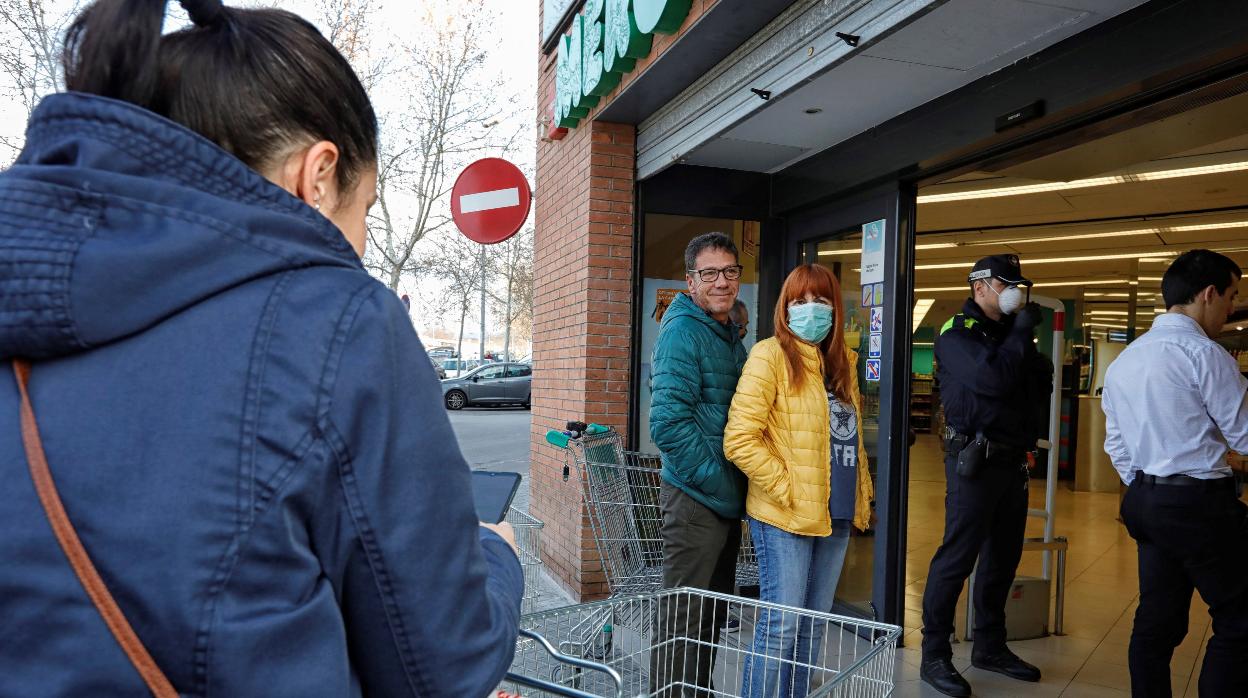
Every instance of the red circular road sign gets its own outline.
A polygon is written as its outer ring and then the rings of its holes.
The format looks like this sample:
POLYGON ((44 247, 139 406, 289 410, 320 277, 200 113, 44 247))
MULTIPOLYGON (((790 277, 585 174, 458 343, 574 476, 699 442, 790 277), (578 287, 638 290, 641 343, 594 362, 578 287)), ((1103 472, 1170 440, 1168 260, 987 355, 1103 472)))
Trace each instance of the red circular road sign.
POLYGON ((528 183, 520 169, 508 161, 497 158, 484 158, 473 163, 463 170, 457 179, 451 193, 451 205, 453 220, 464 235, 475 242, 486 244, 500 243, 513 235, 523 226, 531 207, 532 197, 528 183))

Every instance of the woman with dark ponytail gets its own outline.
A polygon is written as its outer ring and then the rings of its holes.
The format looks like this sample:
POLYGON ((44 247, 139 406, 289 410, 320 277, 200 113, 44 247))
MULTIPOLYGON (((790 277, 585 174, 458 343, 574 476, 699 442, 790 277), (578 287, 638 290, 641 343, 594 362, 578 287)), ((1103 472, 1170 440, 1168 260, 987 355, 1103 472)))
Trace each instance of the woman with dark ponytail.
POLYGON ((506 527, 479 527, 472 504, 469 473, 442 406, 431 366, 398 298, 362 269, 367 210, 375 197, 378 125, 367 94, 344 58, 309 23, 286 11, 224 7, 214 0, 182 1, 194 26, 162 36, 165 1, 97 0, 80 14, 67 33, 64 63, 68 92, 47 97, 30 118, 25 149, 14 166, 0 175, 0 357, 12 365, 12 379, 0 379, 0 410, 11 416, 0 436, 0 477, 5 484, 0 516, 0 696, 485 696, 498 683, 512 656, 523 581, 506 527))

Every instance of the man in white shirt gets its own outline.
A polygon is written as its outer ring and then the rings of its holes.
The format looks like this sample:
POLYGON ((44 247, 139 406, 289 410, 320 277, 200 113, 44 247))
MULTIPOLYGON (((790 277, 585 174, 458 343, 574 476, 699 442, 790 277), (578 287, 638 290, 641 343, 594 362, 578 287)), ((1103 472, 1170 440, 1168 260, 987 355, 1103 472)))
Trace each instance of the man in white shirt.
POLYGON ((1248 383, 1230 354, 1213 340, 1230 316, 1243 272, 1230 258, 1207 250, 1193 250, 1177 258, 1162 278, 1162 293, 1169 312, 1157 317, 1149 331, 1129 346, 1108 369, 1102 404, 1107 420, 1106 451, 1129 488, 1122 504, 1121 517, 1138 546, 1140 597, 1128 654, 1133 696, 1172 696, 1169 669, 1173 651, 1186 637, 1192 589, 1198 590, 1210 608, 1213 630, 1201 671, 1200 696, 1243 696, 1248 689, 1248 508, 1239 498, 1233 474, 1224 460, 1228 448, 1248 453, 1248 383))

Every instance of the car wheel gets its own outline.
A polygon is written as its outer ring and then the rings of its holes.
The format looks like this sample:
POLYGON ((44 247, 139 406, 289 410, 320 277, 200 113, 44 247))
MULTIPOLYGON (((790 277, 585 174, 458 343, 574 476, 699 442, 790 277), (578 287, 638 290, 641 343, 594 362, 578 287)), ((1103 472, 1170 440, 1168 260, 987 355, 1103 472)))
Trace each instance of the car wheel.
POLYGON ((462 391, 456 390, 450 390, 445 397, 445 403, 448 410, 460 410, 467 405, 466 395, 462 391))
POLYGON ((526 401, 523 404, 523 408, 527 410, 531 409, 531 396, 527 398, 526 397, 526 401))

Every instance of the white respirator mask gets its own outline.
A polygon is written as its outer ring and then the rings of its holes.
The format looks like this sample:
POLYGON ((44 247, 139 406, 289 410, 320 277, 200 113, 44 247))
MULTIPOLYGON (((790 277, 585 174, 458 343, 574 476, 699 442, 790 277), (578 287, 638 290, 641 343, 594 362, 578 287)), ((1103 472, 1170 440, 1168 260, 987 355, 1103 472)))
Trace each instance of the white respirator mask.
POLYGON ((999 306, 1002 313, 1006 315, 1011 315, 1024 305, 1024 295, 1021 289, 1017 286, 1009 286, 1003 291, 997 292, 990 282, 986 281, 985 284, 999 296, 999 306))

